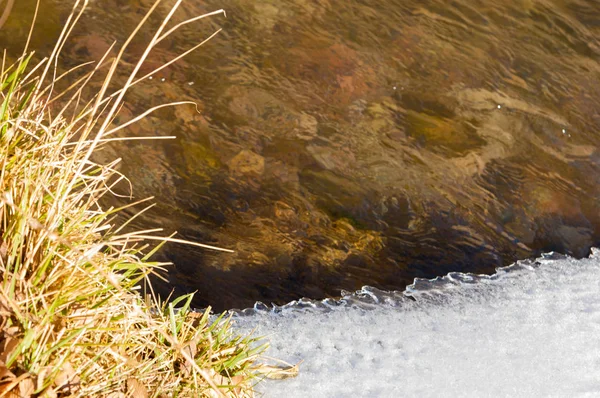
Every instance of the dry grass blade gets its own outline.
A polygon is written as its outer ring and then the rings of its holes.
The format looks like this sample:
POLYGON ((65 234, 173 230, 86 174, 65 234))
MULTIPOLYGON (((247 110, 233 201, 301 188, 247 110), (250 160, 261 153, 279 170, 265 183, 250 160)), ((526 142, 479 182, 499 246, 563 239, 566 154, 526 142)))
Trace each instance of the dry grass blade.
POLYGON ((2 14, 0 17, 0 29, 3 27, 6 22, 9 16, 11 11, 14 4, 14 0, 7 0, 2 14))
POLYGON ((162 108, 167 107, 176 106, 186 104, 190 104, 197 105, 193 102, 189 101, 179 101, 181 102, 176 102, 155 106, 139 115, 129 121, 114 128, 104 133, 104 136, 107 136, 125 128, 130 125, 142 119, 150 114, 155 111, 162 108))
POLYGON ((146 235, 140 235, 136 234, 135 237, 140 239, 151 240, 156 240, 164 242, 180 243, 199 247, 214 250, 232 253, 235 252, 232 250, 218 247, 189 241, 180 239, 165 237, 154 236, 146 235))

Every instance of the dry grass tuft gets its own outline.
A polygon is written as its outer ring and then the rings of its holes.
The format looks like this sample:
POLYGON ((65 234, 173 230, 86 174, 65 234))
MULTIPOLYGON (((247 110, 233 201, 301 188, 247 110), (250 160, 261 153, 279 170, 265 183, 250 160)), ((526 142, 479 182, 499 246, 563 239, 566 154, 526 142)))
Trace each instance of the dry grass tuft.
MULTIPOLYGON (((118 160, 108 164, 95 164, 90 157, 121 128, 111 125, 128 89, 143 78, 137 76, 140 67, 154 46, 183 24, 167 29, 167 24, 181 2, 176 2, 124 84, 118 91, 108 93, 122 56, 132 38, 158 6, 158 0, 114 58, 108 55, 97 65, 83 65, 89 71, 66 90, 58 92, 56 82, 71 75, 58 75, 56 71, 57 57, 87 2, 77 1, 52 54, 34 67, 30 65, 31 57, 27 52, 13 65, 7 66, 4 56, 0 72, 0 310, 0 396, 41 397, 141 397, 252 396, 252 377, 256 370, 255 361, 264 348, 252 338, 235 336, 230 330, 230 320, 223 316, 212 322, 207 311, 203 315, 188 311, 192 296, 185 296, 166 304, 138 294, 138 285, 164 264, 150 262, 146 239, 174 240, 170 237, 156 237, 157 230, 124 233, 123 226, 112 225, 113 217, 120 209, 102 209, 99 203, 101 197, 112 194, 111 187, 125 178, 114 170, 118 160), (84 98, 84 89, 88 81, 101 75, 104 83, 92 98, 84 98)), ((193 19, 188 22, 224 12, 220 10, 193 19)))

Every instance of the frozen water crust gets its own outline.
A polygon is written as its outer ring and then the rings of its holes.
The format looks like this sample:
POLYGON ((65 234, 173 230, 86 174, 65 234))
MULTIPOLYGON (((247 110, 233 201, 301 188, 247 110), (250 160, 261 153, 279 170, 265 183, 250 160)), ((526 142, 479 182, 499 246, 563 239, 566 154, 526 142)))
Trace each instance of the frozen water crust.
POLYGON ((403 292, 385 292, 366 287, 354 294, 346 293, 340 301, 328 300, 320 302, 302 300, 280 307, 268 307, 260 304, 237 315, 237 327, 242 330, 256 329, 257 335, 268 335, 271 345, 267 355, 294 363, 301 361, 299 377, 292 379, 267 381, 258 388, 267 398, 324 397, 600 397, 600 251, 594 249, 590 258, 580 260, 553 254, 545 255, 537 260, 521 261, 490 276, 455 273, 431 280, 418 279, 403 292))

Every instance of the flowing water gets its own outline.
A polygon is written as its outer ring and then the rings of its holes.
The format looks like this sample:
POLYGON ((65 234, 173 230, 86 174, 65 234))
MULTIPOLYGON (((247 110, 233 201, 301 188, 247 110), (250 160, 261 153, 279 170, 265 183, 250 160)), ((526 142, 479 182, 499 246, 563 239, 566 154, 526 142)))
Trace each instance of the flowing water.
MULTIPOLYGON (((122 170, 133 182, 135 197, 154 195, 160 205, 143 220, 144 226, 179 231, 179 237, 233 249, 234 253, 212 252, 170 244, 157 256, 175 263, 167 278, 177 293, 197 291, 195 306, 213 305, 217 309, 252 306, 256 300, 281 304, 302 297, 321 299, 369 285, 384 290, 401 290, 416 277, 428 278, 454 271, 488 273, 505 264, 551 250, 583 257, 600 239, 600 151, 600 4, 593 0, 456 0, 352 0, 337 2, 330 0, 213 0, 185 2, 174 18, 179 20, 222 8, 228 13, 193 23, 159 45, 144 70, 149 71, 222 28, 222 33, 183 60, 152 77, 132 91, 119 117, 122 122, 164 101, 191 100, 199 105, 160 110, 128 130, 135 135, 177 135, 175 140, 121 144, 108 147, 97 156, 101 160, 124 157, 122 170)), ((99 58, 114 39, 121 44, 149 6, 146 0, 93 0, 64 52, 65 66, 99 58)), ((68 11, 64 2, 45 1, 33 46, 43 53, 52 44, 68 11)), ((15 55, 23 44, 34 1, 18 3, 0 34, 2 46, 15 55)), ((144 28, 145 40, 135 40, 126 58, 125 69, 139 55, 153 30, 144 28)))

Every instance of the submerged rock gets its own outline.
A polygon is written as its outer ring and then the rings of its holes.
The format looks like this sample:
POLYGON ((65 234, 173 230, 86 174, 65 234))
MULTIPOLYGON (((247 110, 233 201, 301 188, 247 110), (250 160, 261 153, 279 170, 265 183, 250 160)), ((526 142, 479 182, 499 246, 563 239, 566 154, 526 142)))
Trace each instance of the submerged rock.
POLYGON ((249 174, 258 175, 263 175, 265 168, 265 159, 261 156, 249 150, 242 150, 237 155, 232 158, 228 164, 230 172, 235 176, 241 176, 249 174))

